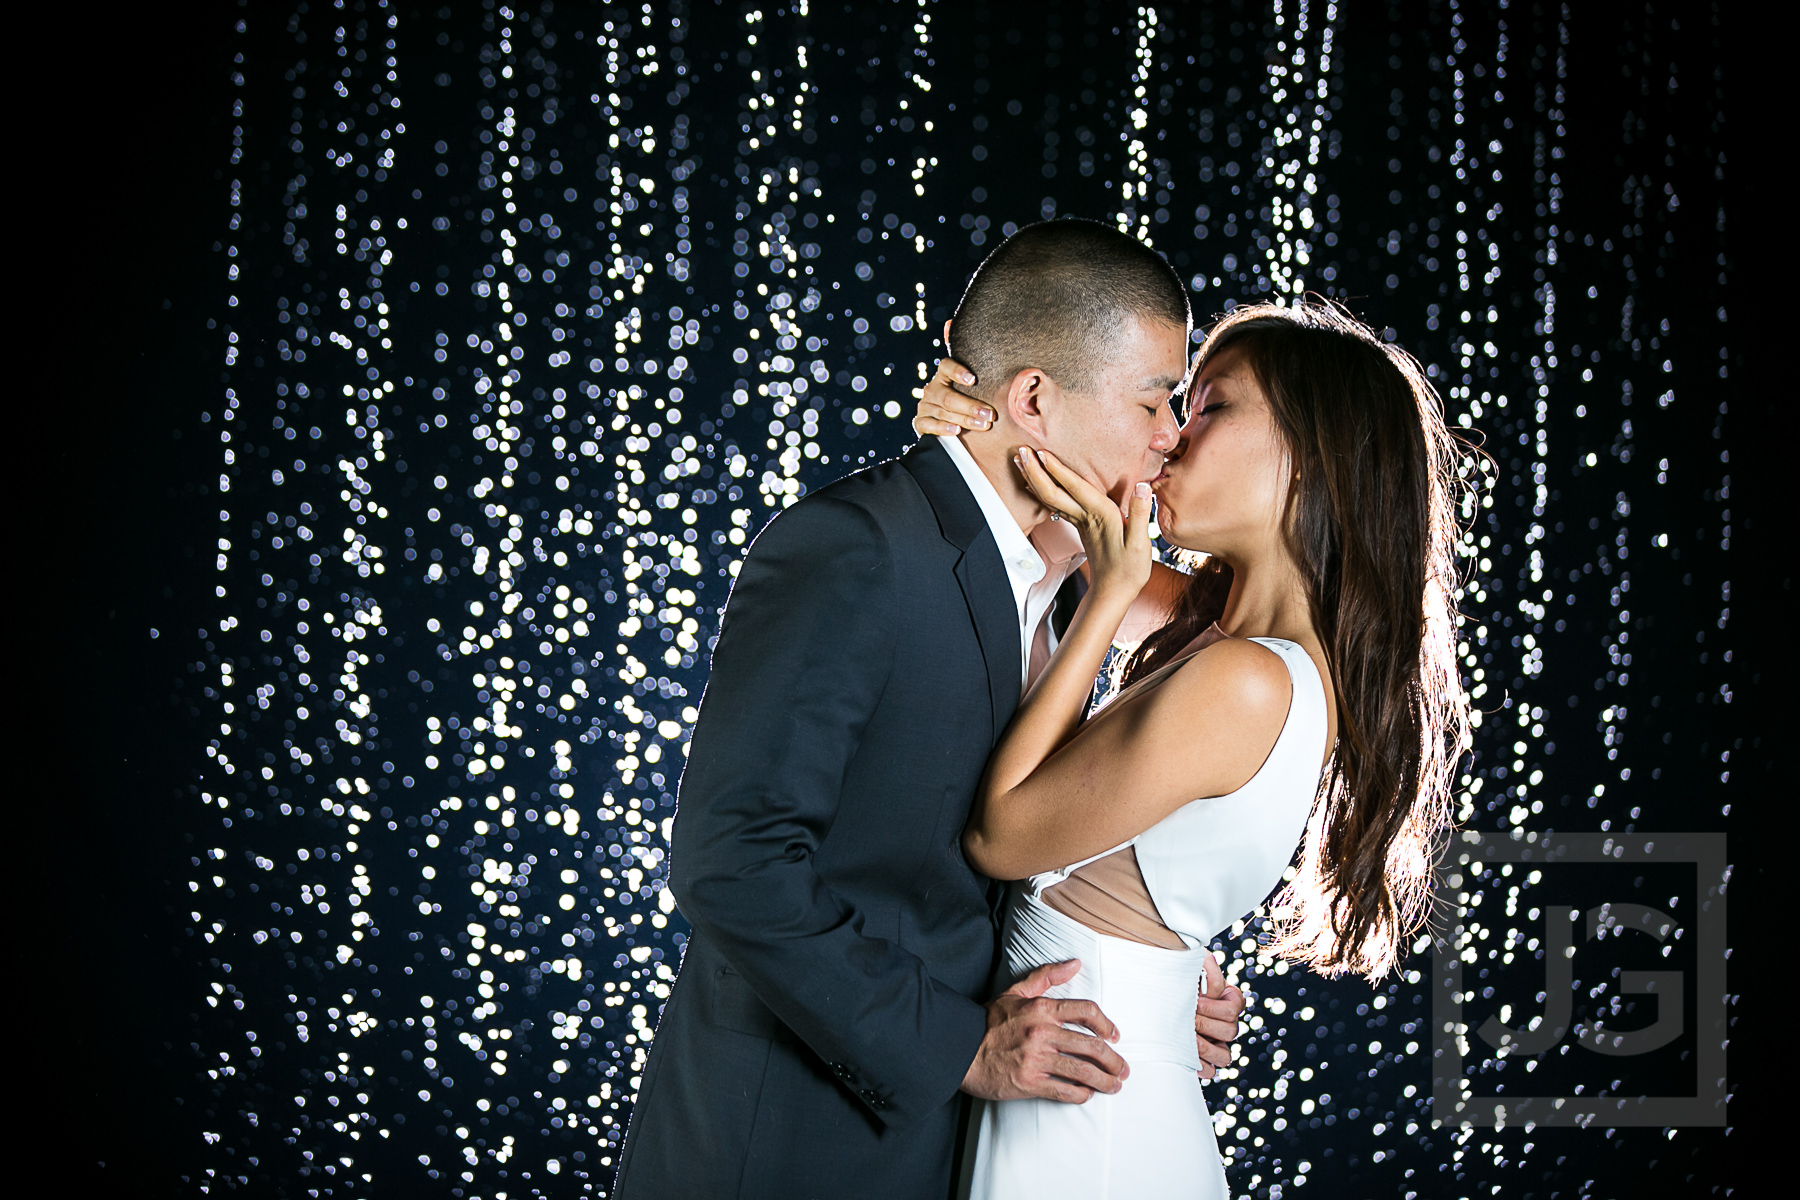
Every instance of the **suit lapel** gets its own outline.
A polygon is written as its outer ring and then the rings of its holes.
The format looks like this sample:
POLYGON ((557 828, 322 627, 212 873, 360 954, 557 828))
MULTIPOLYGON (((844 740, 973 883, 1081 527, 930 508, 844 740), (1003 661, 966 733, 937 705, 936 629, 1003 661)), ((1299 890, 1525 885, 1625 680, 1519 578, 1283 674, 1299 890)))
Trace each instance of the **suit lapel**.
POLYGON ((955 570, 970 610, 986 663, 993 717, 993 733, 996 741, 1019 703, 1021 656, 1019 624, 1010 583, 991 532, 986 531, 964 553, 955 570))
POLYGON ((960 472, 935 437, 926 437, 902 458, 934 509, 944 538, 962 553, 954 569, 983 654, 988 678, 995 741, 1019 704, 1021 651, 1018 622, 1011 584, 991 530, 960 472))

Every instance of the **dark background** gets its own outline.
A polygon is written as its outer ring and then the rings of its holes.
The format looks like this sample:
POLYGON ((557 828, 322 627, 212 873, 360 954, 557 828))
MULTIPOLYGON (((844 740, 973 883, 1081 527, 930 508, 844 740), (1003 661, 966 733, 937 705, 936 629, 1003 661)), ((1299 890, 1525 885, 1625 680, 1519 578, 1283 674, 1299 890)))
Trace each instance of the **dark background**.
MULTIPOLYGON (((15 739, 30 774, 21 852, 43 904, 34 955, 14 969, 34 1013, 33 1117, 43 1123, 35 1154, 69 1186, 193 1194, 205 1170, 196 1111, 207 1093, 190 1052, 206 973, 166 913, 188 856, 192 807, 167 800, 189 781, 197 724, 170 696, 178 650, 146 639, 145 629, 192 625, 219 503, 182 485, 217 472, 214 448, 172 433, 218 402, 218 342, 205 323, 220 316, 219 259, 210 252, 226 221, 220 173, 228 148, 233 5, 202 5, 42 26, 36 196, 21 219, 62 233, 29 246, 48 288, 39 403, 18 405, 40 426, 14 440, 50 513, 25 519, 36 602, 19 611, 47 612, 23 638, 31 677, 51 679, 49 736, 15 739)), ((1791 588, 1781 488, 1790 474, 1786 374, 1778 374, 1786 245, 1762 214, 1780 210, 1770 152, 1785 142, 1775 82, 1782 67, 1766 30, 1727 10, 1717 60, 1724 96, 1722 196, 1728 227, 1731 380, 1724 443, 1732 452, 1734 530, 1729 557, 1708 567, 1730 571, 1739 656, 1732 710, 1671 719, 1673 729, 1704 721, 1715 738, 1740 739, 1728 821, 1713 800, 1670 795, 1639 828, 1727 829, 1732 840, 1733 1126, 1729 1138, 1717 1131, 1545 1131, 1524 1169, 1496 1176, 1509 1195, 1704 1195, 1748 1179, 1743 1150, 1765 1142, 1757 1123, 1782 1108, 1782 1095, 1763 1090, 1753 1064, 1774 1055, 1777 956, 1784 947, 1759 924, 1780 903, 1778 835, 1790 796, 1775 759, 1791 588)), ((1328 171, 1348 219, 1386 228, 1383 72, 1390 48, 1425 59, 1441 5, 1350 6, 1344 26, 1345 108, 1336 119, 1344 153, 1328 171)), ((1574 151, 1563 167, 1574 227, 1605 227, 1599 208, 1617 194, 1621 42, 1643 9, 1579 5, 1572 17, 1570 84, 1574 151)), ((1358 1163, 1359 1133, 1337 1133, 1338 1166, 1313 1151, 1312 1185, 1339 1195, 1464 1194, 1474 1183, 1409 1182, 1358 1163)), ((1423 292, 1385 291, 1365 273, 1350 290, 1356 308, 1431 362, 1423 292)), ((985 169, 945 150, 946 170, 998 189, 985 169)), ((1658 671, 1679 692, 1686 651, 1672 649, 1658 671)), ((939 14, 940 62, 966 51, 939 14)), ((248 1194, 301 1194, 299 1179, 252 1184, 248 1194)), ((1712 10, 1694 4, 1673 9, 1693 28, 1710 28, 1712 10)), ((1065 212, 1105 201, 1063 189, 1065 212)), ((1605 517, 1606 488, 1598 486, 1585 511, 1605 517)), ((1416 1166, 1449 1157, 1413 1148, 1405 1161, 1416 1166)), ((379 1194, 414 1193, 427 1185, 416 1177, 379 1194)), ((994 222, 1032 219, 994 203, 994 222)), ((1158 246, 1194 248, 1172 227, 1158 246)), ((1026 21, 997 9, 995 23, 1026 21)), ((1565 815, 1558 827, 1593 828, 1565 815)))

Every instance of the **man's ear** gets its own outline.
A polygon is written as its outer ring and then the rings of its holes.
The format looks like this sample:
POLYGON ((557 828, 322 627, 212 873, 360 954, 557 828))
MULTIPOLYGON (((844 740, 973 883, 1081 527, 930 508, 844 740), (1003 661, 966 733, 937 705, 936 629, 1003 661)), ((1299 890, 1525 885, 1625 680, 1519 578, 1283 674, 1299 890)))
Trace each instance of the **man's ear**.
POLYGON ((947 355, 949 352, 949 348, 951 344, 950 333, 952 324, 952 320, 947 318, 944 323, 942 334, 942 342, 947 355))
POLYGON ((1040 368, 1026 367, 1015 374, 1006 389, 1003 401, 1008 417, 1040 445, 1046 444, 1047 432, 1045 408, 1054 401, 1060 390, 1052 379, 1040 368))

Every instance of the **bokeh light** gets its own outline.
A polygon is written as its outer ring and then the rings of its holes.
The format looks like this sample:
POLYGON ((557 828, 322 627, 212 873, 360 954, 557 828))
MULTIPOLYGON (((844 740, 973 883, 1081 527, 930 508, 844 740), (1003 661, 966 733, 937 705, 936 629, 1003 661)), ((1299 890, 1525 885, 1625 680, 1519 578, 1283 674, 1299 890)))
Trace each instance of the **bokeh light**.
MULTIPOLYGON (((780 508, 913 440, 906 420, 968 270, 1018 224, 1068 213, 1110 220, 1170 256, 1204 316, 1253 298, 1337 297, 1418 355, 1476 454, 1461 651, 1481 718, 1458 796, 1464 826, 1518 837, 1727 824, 1734 790, 1729 273, 1717 29, 1647 9, 1614 21, 1529 3, 1195 5, 840 3, 406 7, 380 0, 240 10, 210 336, 220 375, 188 425, 215 439, 216 544, 185 628, 158 631, 185 659, 192 710, 184 948, 207 965, 196 1028, 194 1188, 315 1195, 603 1195, 687 930, 664 885, 674 798, 721 608, 747 543, 780 508)), ((1393 980, 1323 982, 1261 954, 1255 913, 1217 943, 1230 976, 1254 996, 1237 1064, 1209 1086, 1234 1191, 1271 1198, 1309 1188, 1415 1198, 1519 1190, 1579 1196, 1604 1161, 1613 1180, 1717 1170, 1724 1142, 1710 1132, 1498 1129, 1434 1115, 1429 936, 1393 980)), ((1541 954, 1535 878, 1455 873, 1445 902, 1477 912, 1463 954, 1471 1026, 1517 1000, 1480 981, 1490 959, 1541 954)), ((1537 1067, 1473 1041, 1466 1074, 1479 1095, 1537 1067)), ((1608 978, 1582 980, 1575 1015, 1590 1025, 1635 1003, 1608 978)), ((1672 882, 1652 870, 1618 886, 1666 902, 1672 882)))

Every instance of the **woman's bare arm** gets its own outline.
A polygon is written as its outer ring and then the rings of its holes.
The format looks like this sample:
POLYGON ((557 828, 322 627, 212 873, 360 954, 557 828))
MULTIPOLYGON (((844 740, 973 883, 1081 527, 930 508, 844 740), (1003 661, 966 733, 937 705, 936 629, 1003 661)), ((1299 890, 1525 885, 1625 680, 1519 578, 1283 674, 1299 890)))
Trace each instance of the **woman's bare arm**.
POLYGON ((1274 653, 1250 641, 1228 640, 1210 646, 1157 679, 1115 701, 1079 728, 1060 710, 1033 704, 1056 669, 1055 662, 1014 718, 990 762, 964 834, 964 848, 971 865, 994 878, 1017 879, 1082 860, 1130 840, 1193 799, 1235 792, 1262 767, 1286 720, 1292 688, 1286 667, 1274 653))

